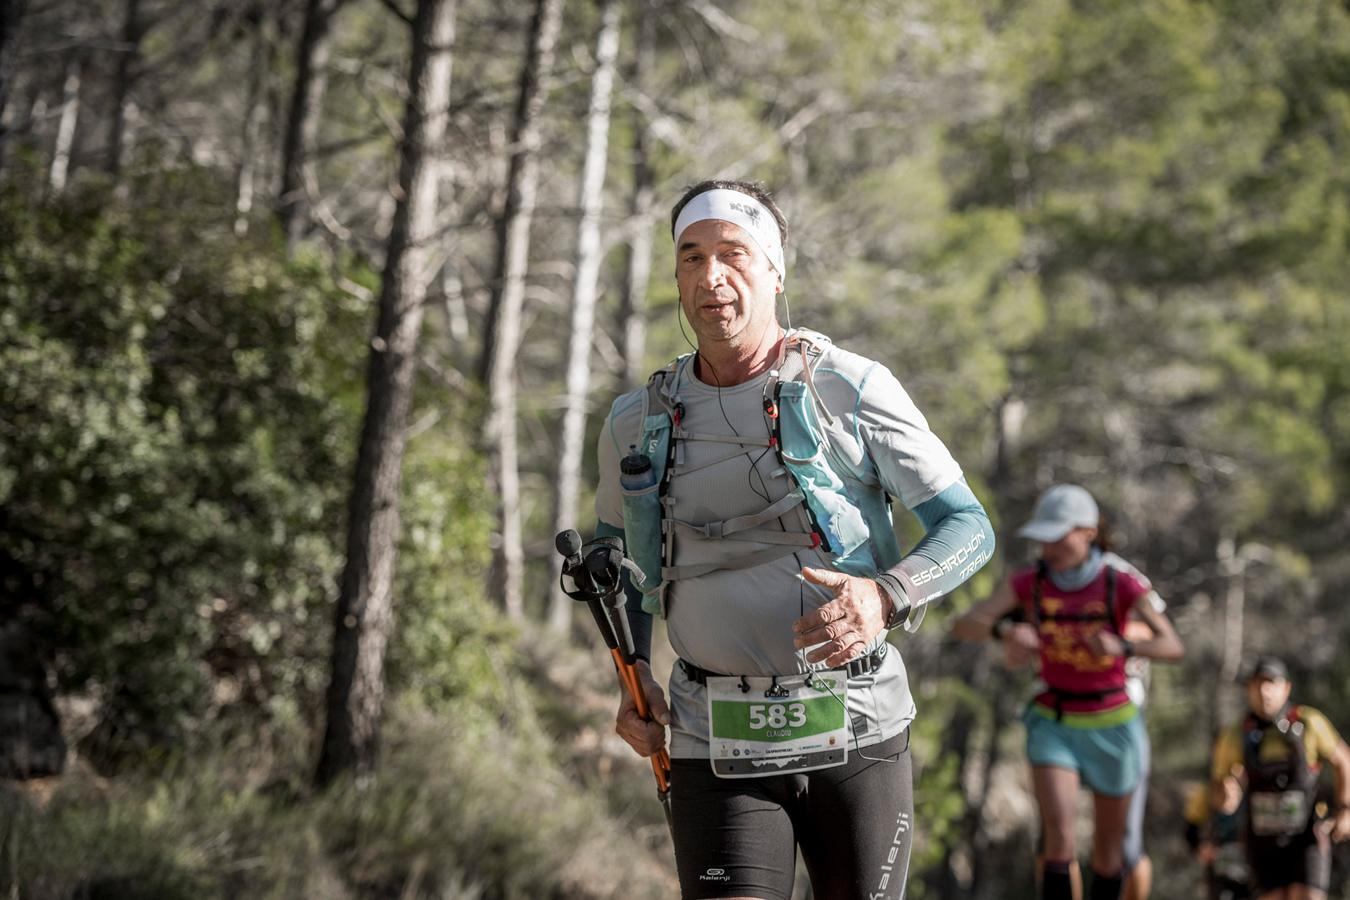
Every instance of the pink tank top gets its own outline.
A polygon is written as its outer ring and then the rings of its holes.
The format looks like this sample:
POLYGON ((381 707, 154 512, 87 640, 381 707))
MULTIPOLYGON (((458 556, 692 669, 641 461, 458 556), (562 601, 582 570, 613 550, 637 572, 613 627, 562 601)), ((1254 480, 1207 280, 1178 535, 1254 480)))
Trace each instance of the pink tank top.
POLYGON ((1039 610, 1032 609, 1038 568, 1033 566, 1015 572, 1010 582, 1027 622, 1039 624, 1041 677, 1050 689, 1038 695, 1035 702, 1050 709, 1058 708, 1065 713, 1090 713, 1111 710, 1130 702, 1125 690, 1125 658, 1121 656, 1100 656, 1091 651, 1086 639, 1092 634, 1106 628, 1120 636, 1133 607, 1149 590, 1135 575, 1115 570, 1114 614, 1108 622, 1106 565, 1093 581, 1079 591, 1061 591, 1048 576, 1040 579, 1041 594, 1039 610), (1072 697, 1071 694, 1100 694, 1093 697, 1072 697))

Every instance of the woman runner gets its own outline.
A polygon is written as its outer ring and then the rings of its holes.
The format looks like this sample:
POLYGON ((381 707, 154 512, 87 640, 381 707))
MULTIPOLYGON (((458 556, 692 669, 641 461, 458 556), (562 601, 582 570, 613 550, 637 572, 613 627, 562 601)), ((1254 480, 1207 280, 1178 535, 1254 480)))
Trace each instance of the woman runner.
POLYGON ((1097 504, 1087 490, 1075 485, 1056 485, 1039 497, 1032 519, 1018 533, 1041 544, 1039 562, 1016 572, 998 591, 955 622, 954 633, 960 640, 1001 640, 1013 656, 1038 654, 1044 686, 1023 714, 1035 793, 1043 822, 1043 857, 1040 896, 1046 900, 1073 900, 1080 895, 1076 866, 1075 817, 1080 783, 1089 786, 1094 799, 1091 900, 1120 900, 1123 875, 1123 841, 1131 797, 1140 779, 1145 732, 1139 709, 1126 692, 1125 659, 1137 655, 1157 659, 1178 659, 1184 647, 1166 617, 1145 599, 1151 592, 1148 580, 1109 550, 1097 504), (1135 643, 1123 637, 1132 613, 1151 629, 1153 638, 1135 643))

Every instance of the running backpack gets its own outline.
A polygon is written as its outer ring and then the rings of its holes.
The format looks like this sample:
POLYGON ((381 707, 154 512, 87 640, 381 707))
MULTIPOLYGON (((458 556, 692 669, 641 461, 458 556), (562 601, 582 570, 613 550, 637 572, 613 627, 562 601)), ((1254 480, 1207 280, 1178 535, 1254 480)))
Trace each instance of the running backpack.
POLYGON ((1311 819, 1319 769, 1308 763, 1304 738, 1305 728, 1298 705, 1289 705, 1272 721, 1267 722, 1250 713, 1243 721, 1243 757, 1248 783, 1249 805, 1249 826, 1255 835, 1263 837, 1285 837, 1300 834, 1307 828, 1311 819), (1272 731, 1284 741, 1288 751, 1285 756, 1262 762, 1259 749, 1272 731))
POLYGON ((690 353, 652 375, 645 389, 616 399, 609 418, 641 401, 640 433, 625 437, 650 461, 656 482, 623 494, 625 540, 630 555, 647 576, 640 587, 644 612, 665 614, 666 588, 671 582, 716 571, 752 567, 804 548, 819 548, 840 572, 869 577, 898 563, 902 555, 892 527, 889 498, 884 491, 840 476, 838 457, 861 453, 822 402, 813 382, 813 370, 830 341, 824 335, 798 328, 787 337, 784 359, 766 394, 765 413, 772 429, 768 440, 693 433, 685 427, 677 380, 690 353), (676 446, 681 440, 709 440, 736 444, 730 455, 737 455, 744 444, 770 447, 794 482, 794 489, 781 500, 752 515, 716 522, 689 523, 675 518, 668 490, 675 473, 676 446), (745 540, 770 545, 738 559, 715 564, 677 566, 673 560, 676 534, 692 539, 745 540), (798 516, 804 532, 785 532, 761 527, 788 514, 798 516))

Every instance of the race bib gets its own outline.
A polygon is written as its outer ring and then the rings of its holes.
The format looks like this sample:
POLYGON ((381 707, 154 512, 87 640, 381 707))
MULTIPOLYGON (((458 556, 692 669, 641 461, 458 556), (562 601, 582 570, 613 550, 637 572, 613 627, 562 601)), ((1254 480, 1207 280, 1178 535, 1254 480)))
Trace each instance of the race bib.
POLYGON ((1310 809, 1306 792, 1294 790, 1282 792, 1256 792, 1251 795, 1249 811, 1253 833, 1259 836, 1286 836, 1302 833, 1307 825, 1310 809))
POLYGON ((846 678, 841 672, 815 673, 808 684, 805 676, 778 677, 711 677, 706 680, 710 739, 710 760, 714 774, 724 778, 741 778, 801 772, 841 765, 847 760, 846 678))

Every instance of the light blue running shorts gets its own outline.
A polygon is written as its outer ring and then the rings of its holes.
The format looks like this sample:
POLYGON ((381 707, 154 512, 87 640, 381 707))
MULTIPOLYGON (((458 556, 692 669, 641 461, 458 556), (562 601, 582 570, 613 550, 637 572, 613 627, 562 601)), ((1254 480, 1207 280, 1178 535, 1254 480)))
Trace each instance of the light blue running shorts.
POLYGON ((1029 705, 1022 718, 1027 734, 1027 756, 1032 766, 1051 766, 1074 770, 1091 790, 1108 796, 1123 796, 1133 793, 1143 774, 1144 743, 1147 739, 1143 717, 1134 708, 1134 714, 1127 721, 1092 728, 1085 724, 1086 716, 1066 714, 1064 721, 1056 721, 1054 712, 1034 704, 1029 705))

